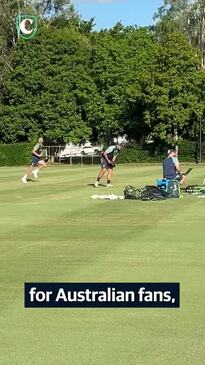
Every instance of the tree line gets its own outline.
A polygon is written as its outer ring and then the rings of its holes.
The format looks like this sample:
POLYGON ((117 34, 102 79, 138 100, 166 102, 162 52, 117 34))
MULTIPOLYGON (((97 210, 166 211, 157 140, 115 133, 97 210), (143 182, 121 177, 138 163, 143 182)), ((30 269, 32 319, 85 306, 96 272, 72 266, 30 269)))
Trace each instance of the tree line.
POLYGON ((1 93, 0 98, 0 143, 27 142, 42 134, 48 144, 63 144, 69 141, 76 143, 82 142, 88 139, 100 142, 108 141, 115 136, 126 134, 128 139, 142 144, 152 141, 157 145, 173 144, 177 140, 184 139, 195 140, 199 133, 199 129, 204 127, 204 61, 205 1, 173 0, 164 0, 164 4, 155 15, 156 25, 148 27, 126 26, 118 23, 110 29, 94 30, 94 17, 85 22, 78 14, 69 0, 26 1, 4 0, 0 5, 0 49, 1 53, 0 60, 1 71, 0 78, 1 93), (31 40, 27 41, 16 38, 14 17, 19 9, 30 14, 39 14, 39 33, 31 40))

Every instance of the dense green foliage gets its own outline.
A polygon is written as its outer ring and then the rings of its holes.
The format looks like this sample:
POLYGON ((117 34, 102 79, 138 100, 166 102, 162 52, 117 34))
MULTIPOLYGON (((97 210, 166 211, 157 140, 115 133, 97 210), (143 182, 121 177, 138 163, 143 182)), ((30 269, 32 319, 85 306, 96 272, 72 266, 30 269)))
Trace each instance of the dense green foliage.
MULTIPOLYGON (((16 40, 9 50, 9 64, 1 79, 0 128, 0 142, 5 143, 27 142, 40 135, 44 136, 47 144, 63 144, 68 141, 81 142, 88 140, 110 143, 112 137, 124 134, 143 147, 145 140, 153 139, 156 151, 161 148, 162 153, 165 144, 170 145, 185 139, 196 140, 199 133, 199 120, 204 130, 204 121, 205 77, 200 65, 201 59, 183 28, 178 27, 172 16, 164 16, 165 10, 172 14, 181 9, 179 0, 176 8, 162 8, 158 15, 160 20, 155 28, 124 27, 118 22, 112 29, 96 32, 92 30, 93 20, 83 21, 76 13, 69 1, 60 0, 43 2, 39 0, 35 5, 28 1, 29 9, 42 15, 39 25, 39 31, 35 38, 29 41, 16 40)), ((9 31, 2 25, 5 34, 9 31)), ((7 11, 13 14, 11 9, 7 6, 7 11)))
MULTIPOLYGON (((162 148, 151 145, 143 145, 138 144, 138 145, 134 144, 125 148, 121 150, 117 160, 118 163, 130 163, 153 162, 162 162, 166 155, 166 148, 162 149, 162 148)), ((198 151, 199 147, 197 142, 186 140, 180 140, 178 145, 180 153, 180 162, 199 162, 199 153, 198 151)), ((202 143, 202 150, 203 152, 202 157, 204 160, 205 143, 202 143)))
POLYGON ((155 18, 158 18, 160 21, 157 25, 158 28, 162 30, 165 24, 172 23, 177 27, 185 34, 191 44, 197 48, 201 54, 202 61, 200 65, 204 68, 204 64, 205 58, 204 54, 205 40, 204 32, 205 28, 205 0, 164 0, 164 4, 159 8, 157 13, 155 14, 155 18))
POLYGON ((0 166, 11 166, 26 165, 30 163, 31 159, 31 154, 32 148, 33 146, 29 143, 18 143, 16 144, 0 144, 0 166))
POLYGON ((154 161, 154 157, 150 155, 148 151, 144 149, 143 150, 141 146, 137 146, 130 148, 126 148, 120 152, 120 155, 118 156, 117 163, 123 164, 126 163, 132 163, 149 162, 154 161))

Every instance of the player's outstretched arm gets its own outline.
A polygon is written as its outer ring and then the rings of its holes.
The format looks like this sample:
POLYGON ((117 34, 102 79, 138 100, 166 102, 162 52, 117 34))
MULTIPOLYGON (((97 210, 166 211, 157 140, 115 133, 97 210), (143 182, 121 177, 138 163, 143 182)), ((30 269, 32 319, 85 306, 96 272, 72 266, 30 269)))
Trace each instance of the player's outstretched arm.
POLYGON ((104 151, 103 156, 108 163, 109 164, 111 164, 111 161, 110 161, 106 152, 105 153, 104 151))

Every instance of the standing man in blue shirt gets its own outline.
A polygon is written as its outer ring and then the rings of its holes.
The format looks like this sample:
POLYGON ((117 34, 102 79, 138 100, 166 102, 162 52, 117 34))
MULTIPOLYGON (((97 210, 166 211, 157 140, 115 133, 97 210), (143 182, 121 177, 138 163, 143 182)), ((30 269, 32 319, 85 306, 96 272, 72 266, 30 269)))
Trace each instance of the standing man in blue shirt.
POLYGON ((183 175, 180 171, 179 162, 177 157, 176 156, 176 151, 173 149, 171 149, 167 151, 167 157, 163 162, 163 177, 167 179, 172 180, 174 179, 179 181, 181 185, 183 183, 185 179, 185 175, 183 175))
POLYGON ((113 173, 113 167, 115 167, 115 161, 121 149, 121 146, 119 145, 110 145, 102 154, 101 163, 101 167, 96 181, 94 185, 96 186, 94 187, 98 187, 99 182, 107 170, 107 185, 105 185, 109 188, 114 186, 111 183, 111 181, 113 173))

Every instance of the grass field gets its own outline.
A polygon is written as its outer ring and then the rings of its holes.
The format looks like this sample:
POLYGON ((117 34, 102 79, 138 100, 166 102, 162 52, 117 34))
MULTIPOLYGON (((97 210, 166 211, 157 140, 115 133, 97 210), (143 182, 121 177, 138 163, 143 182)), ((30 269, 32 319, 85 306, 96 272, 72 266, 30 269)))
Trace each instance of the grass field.
MULTIPOLYGON (((56 166, 43 171, 38 182, 31 181, 26 185, 20 183, 20 178, 24 172, 24 168, 0 168, 0 340, 0 364, 5 365, 48 365, 53 364, 64 365, 162 365, 200 365, 204 364, 205 324, 204 306, 205 300, 204 282, 205 268, 205 200, 183 194, 184 198, 158 202, 120 201, 94 201, 89 198, 96 191, 91 185, 95 179, 98 167, 56 166), (49 282, 181 282, 181 309, 24 309, 24 282, 49 282)), ((161 166, 133 166, 118 166, 115 171, 113 193, 122 194, 125 184, 140 186, 153 183, 161 174, 161 166)), ((203 166, 198 166, 189 174, 187 183, 192 184, 196 183, 201 184, 205 170, 203 166)), ((99 187, 97 191, 100 195, 108 192, 105 187, 99 187)))

